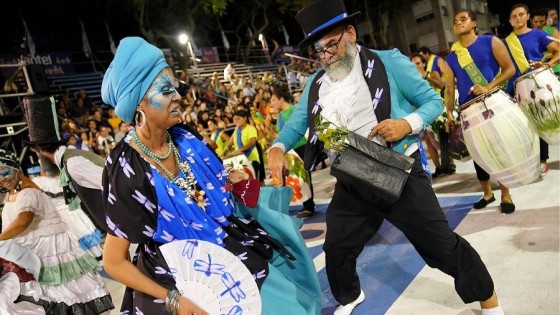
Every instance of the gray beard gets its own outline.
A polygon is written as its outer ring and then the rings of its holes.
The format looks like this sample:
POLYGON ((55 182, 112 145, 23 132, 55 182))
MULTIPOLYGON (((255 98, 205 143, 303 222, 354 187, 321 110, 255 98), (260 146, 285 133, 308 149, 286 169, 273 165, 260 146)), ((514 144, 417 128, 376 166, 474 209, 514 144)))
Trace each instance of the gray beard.
POLYGON ((340 81, 349 75, 353 67, 356 56, 356 52, 357 50, 356 45, 347 40, 345 43, 346 54, 337 61, 330 64, 326 64, 323 60, 322 65, 326 72, 329 76, 332 81, 340 81))

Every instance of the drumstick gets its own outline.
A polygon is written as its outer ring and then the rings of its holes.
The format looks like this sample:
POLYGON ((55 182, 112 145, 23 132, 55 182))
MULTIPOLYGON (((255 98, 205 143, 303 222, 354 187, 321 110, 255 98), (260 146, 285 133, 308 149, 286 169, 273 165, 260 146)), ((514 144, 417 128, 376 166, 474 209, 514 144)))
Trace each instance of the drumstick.
POLYGON ((555 37, 550 36, 546 36, 547 38, 556 42, 560 43, 560 39, 555 38, 555 37))

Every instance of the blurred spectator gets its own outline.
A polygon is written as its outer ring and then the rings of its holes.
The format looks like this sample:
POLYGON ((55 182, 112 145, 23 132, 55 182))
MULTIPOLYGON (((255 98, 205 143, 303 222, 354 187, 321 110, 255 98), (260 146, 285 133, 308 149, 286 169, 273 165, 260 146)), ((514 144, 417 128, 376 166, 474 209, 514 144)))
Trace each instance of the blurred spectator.
POLYGON ((234 78, 235 72, 235 70, 231 63, 229 63, 224 69, 223 77, 225 81, 230 81, 234 78))
POLYGON ((100 129, 97 139, 98 147, 98 154, 104 157, 108 156, 108 155, 115 145, 115 142, 114 138, 110 135, 111 130, 110 127, 106 126, 102 126, 100 129))
POLYGON ((81 139, 79 135, 80 131, 76 124, 73 120, 69 119, 66 119, 62 121, 61 125, 60 130, 63 134, 61 135, 63 139, 69 139, 70 137, 74 137, 76 141, 75 145, 78 149, 81 145, 81 139))
POLYGON ((98 108, 97 108, 93 110, 93 115, 89 118, 95 120, 97 124, 97 128, 99 131, 101 127, 108 127, 110 130, 111 134, 113 133, 113 129, 111 125, 106 118, 103 117, 103 113, 102 109, 98 108))
POLYGON ((90 97, 88 96, 86 91, 82 89, 78 91, 77 100, 83 100, 84 106, 89 109, 90 109, 92 105, 92 101, 90 97))
POLYGON ((89 151, 93 151, 92 149, 92 145, 94 145, 94 143, 92 143, 89 137, 88 132, 81 132, 80 134, 81 144, 80 149, 82 150, 89 151))
POLYGON ((107 120, 112 129, 114 133, 118 131, 119 129, 120 124, 122 121, 118 116, 117 118, 114 107, 109 107, 107 112, 108 114, 108 118, 107 120))
POLYGON ((77 149, 79 148, 78 143, 79 136, 73 133, 70 133, 67 139, 67 148, 70 149, 77 149))
POLYGON ((251 86, 251 82, 247 81, 244 85, 243 92, 243 96, 246 97, 251 97, 255 96, 256 92, 256 90, 251 86))
POLYGON ((131 130, 132 128, 130 124, 121 120, 121 122, 120 122, 117 130, 116 130, 114 138, 115 142, 116 143, 120 142, 121 139, 125 136, 127 132, 131 130))
POLYGON ((87 120, 89 116, 89 107, 86 107, 83 99, 77 98, 75 101, 70 103, 69 107, 67 113, 68 111, 69 116, 79 123, 80 126, 86 126, 87 120))

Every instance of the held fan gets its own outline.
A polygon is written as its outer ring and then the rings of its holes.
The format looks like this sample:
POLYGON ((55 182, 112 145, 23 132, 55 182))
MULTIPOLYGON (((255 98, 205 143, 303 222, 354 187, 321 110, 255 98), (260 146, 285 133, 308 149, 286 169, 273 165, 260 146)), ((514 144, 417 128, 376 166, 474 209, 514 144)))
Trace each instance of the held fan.
POLYGON ((189 239, 175 241, 162 245, 160 249, 176 281, 176 285, 181 294, 212 315, 261 314, 261 301, 259 289, 251 273, 237 257, 222 247, 206 241, 189 239))

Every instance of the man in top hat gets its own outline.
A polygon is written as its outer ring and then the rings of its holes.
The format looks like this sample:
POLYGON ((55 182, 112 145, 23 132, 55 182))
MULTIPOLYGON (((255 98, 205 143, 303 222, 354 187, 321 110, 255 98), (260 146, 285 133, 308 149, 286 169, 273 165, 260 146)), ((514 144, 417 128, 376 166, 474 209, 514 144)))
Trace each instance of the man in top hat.
POLYGON ((61 176, 64 180, 63 187, 64 198, 70 210, 74 210, 81 206, 97 228, 102 231, 107 231, 107 225, 102 204, 101 189, 104 160, 93 152, 75 149, 69 149, 64 145, 66 141, 61 138, 60 131, 56 114, 54 98, 46 96, 30 96, 25 98, 23 104, 29 132, 29 144, 34 152, 43 157, 48 159, 59 167, 61 171, 61 176))
POLYGON ((371 50, 356 44, 357 35, 353 20, 359 13, 347 14, 342 0, 316 0, 297 13, 296 18, 306 36, 298 47, 312 46, 324 68, 310 77, 291 118, 279 134, 268 154, 268 162, 273 177, 280 178, 282 169, 289 167, 284 155, 310 128, 304 163, 307 169, 312 169, 326 153, 313 125, 317 114, 337 125, 369 138, 398 152, 412 157, 415 161, 399 200, 393 203, 385 202, 367 190, 352 183, 337 180, 333 197, 326 214, 327 233, 323 248, 326 256, 326 271, 332 293, 340 305, 335 311, 336 315, 351 314, 353 309, 365 299, 356 269, 357 256, 386 219, 403 232, 429 266, 437 268, 453 277, 456 291, 465 303, 480 301, 483 314, 503 314, 495 293, 492 278, 478 254, 465 239, 452 231, 433 191, 428 174, 424 172, 421 160, 419 135, 443 110, 443 100, 420 75, 411 62, 397 50, 381 51, 371 50))

